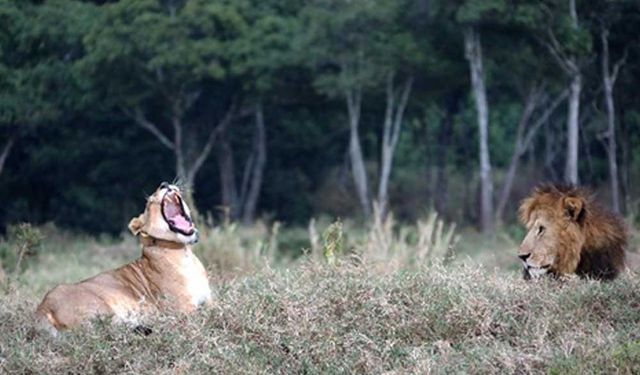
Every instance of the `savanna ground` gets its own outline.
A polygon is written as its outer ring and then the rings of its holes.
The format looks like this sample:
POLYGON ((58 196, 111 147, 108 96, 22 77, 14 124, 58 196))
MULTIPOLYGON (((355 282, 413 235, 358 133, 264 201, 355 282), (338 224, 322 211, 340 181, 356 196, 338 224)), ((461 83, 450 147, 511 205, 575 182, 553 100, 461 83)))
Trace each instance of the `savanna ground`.
POLYGON ((53 373, 125 373, 314 374, 355 373, 372 374, 531 373, 578 374, 640 373, 640 278, 629 273, 610 283, 582 280, 522 282, 515 254, 520 232, 507 230, 487 242, 471 231, 457 230, 456 235, 432 217, 415 225, 399 227, 392 222, 378 223, 367 232, 350 223, 313 222, 307 229, 285 229, 277 225, 241 228, 229 223, 203 230, 203 239, 195 250, 209 269, 216 302, 190 316, 171 314, 155 317, 146 323, 154 330, 148 337, 134 333, 132 327, 112 324, 106 319, 94 322, 94 328, 71 330, 55 340, 33 329, 31 314, 45 291, 58 283, 76 281, 138 257, 140 248, 132 237, 125 235, 123 240, 72 236, 54 228, 14 227, 1 244, 6 276, 0 290, 0 373, 53 373))

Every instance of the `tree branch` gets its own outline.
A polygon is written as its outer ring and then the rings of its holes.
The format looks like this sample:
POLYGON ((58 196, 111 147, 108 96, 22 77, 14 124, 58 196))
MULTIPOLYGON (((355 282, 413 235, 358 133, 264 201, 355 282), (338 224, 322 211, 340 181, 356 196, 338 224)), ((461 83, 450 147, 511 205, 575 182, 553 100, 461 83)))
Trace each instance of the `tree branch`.
POLYGON ((252 144, 253 148, 247 159, 245 163, 241 185, 240 192, 240 197, 239 199, 241 207, 243 210, 249 188, 249 184, 252 171, 254 167, 255 157, 255 152, 254 152, 256 140, 254 135, 253 146, 252 144))
POLYGON ((543 84, 533 83, 526 97, 524 107, 517 127, 516 136, 515 151, 516 157, 520 157, 524 146, 523 139, 523 135, 525 132, 526 127, 539 102, 542 95, 542 90, 543 84))
POLYGON ((409 76, 406 81, 401 94, 398 106, 397 106, 394 119, 394 123, 391 144, 394 149, 398 141, 401 127, 402 119, 411 93, 413 82, 413 76, 409 76))
POLYGON ((0 155, 0 173, 1 175, 4 168, 5 163, 18 135, 16 134, 12 134, 7 141, 4 146, 0 155))
POLYGON ((552 56, 556 61, 556 62, 566 74, 572 74, 573 72, 572 70, 573 66, 568 63, 569 59, 567 56, 565 56, 559 43, 552 30, 548 27, 547 32, 550 40, 546 42, 542 42, 547 48, 550 52, 552 56))
POLYGON ((393 116, 395 104, 394 76, 395 75, 393 71, 388 73, 386 83, 386 105, 383 130, 383 135, 384 147, 389 147, 389 145, 391 138, 393 123, 393 116))
POLYGON ((568 97, 569 91, 568 89, 564 89, 555 99, 552 103, 538 119, 529 129, 523 141, 522 146, 522 152, 526 151, 529 147, 535 135, 538 130, 548 119, 553 113, 558 106, 568 97))
POLYGON ((628 55, 628 47, 625 47, 623 54, 623 55, 614 65, 613 71, 611 75, 611 82, 612 86, 615 85, 618 75, 619 72, 622 67, 626 62, 628 55))
POLYGON ((144 114, 140 107, 136 107, 133 112, 123 108, 122 110, 126 115, 134 120, 138 125, 147 130, 151 133, 166 147, 172 150, 176 149, 174 143, 170 140, 160 131, 158 127, 147 119, 144 114))
POLYGON ((237 107, 237 100, 234 99, 222 120, 212 129, 205 144, 187 174, 189 179, 192 180, 210 153, 217 137, 223 130, 227 128, 232 121, 237 107))

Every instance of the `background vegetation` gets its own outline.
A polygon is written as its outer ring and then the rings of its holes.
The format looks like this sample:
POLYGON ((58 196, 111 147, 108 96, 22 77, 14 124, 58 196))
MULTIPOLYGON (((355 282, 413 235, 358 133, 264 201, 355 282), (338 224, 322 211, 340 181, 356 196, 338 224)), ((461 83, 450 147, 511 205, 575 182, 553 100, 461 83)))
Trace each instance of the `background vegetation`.
POLYGON ((627 217, 632 234, 630 265, 638 269, 636 218, 638 214, 640 171, 639 51, 640 9, 636 0, 421 0, 118 0, 0 0, 0 372, 20 373, 640 373, 640 283, 631 272, 610 283, 579 280, 523 282, 514 252, 524 232, 515 222, 516 204, 534 185, 544 181, 591 185, 604 203, 627 217), (54 341, 34 329, 30 316, 46 290, 61 282, 74 282, 139 257, 139 245, 125 230, 128 220, 142 210, 145 197, 164 180, 180 180, 197 215, 202 237, 195 250, 209 271, 216 298, 213 306, 189 317, 168 313, 148 321, 154 332, 146 337, 133 334, 131 328, 97 321, 93 330, 73 330, 54 341))
POLYGON ((492 232, 493 223, 511 223, 517 203, 536 182, 578 182, 596 188, 603 200, 627 215, 637 212, 640 138, 637 87, 639 70, 637 2, 569 0, 547 1, 363 1, 141 0, 95 1, 65 0, 35 1, 1 0, 0 5, 0 173, 0 228, 21 222, 42 223, 53 221, 60 227, 88 233, 120 234, 128 219, 141 210, 144 194, 153 191, 160 181, 178 179, 191 190, 198 210, 219 219, 222 207, 234 219, 249 223, 259 217, 305 227, 311 217, 321 216, 365 218, 373 214, 373 201, 377 201, 383 214, 391 209, 401 221, 414 220, 434 209, 446 220, 492 232))
POLYGON ((220 226, 208 233, 196 251, 208 266, 215 295, 213 305, 187 317, 169 312, 144 321, 153 331, 148 337, 133 333, 132 326, 110 324, 107 318, 94 322, 93 328, 67 331, 57 339, 35 329, 30 315, 44 293, 53 283, 77 280, 134 258, 135 239, 128 236, 124 242, 73 237, 49 226, 38 230, 47 238, 31 266, 9 278, 0 291, 0 373, 107 373, 130 374, 223 373, 246 374, 407 373, 436 374, 464 373, 635 374, 640 368, 640 284, 636 275, 626 274, 609 283, 577 279, 522 281, 508 241, 489 247, 466 235, 455 249, 439 237, 436 223, 401 228, 408 236, 395 236, 388 223, 367 233, 352 230, 351 224, 316 224, 319 248, 294 261, 273 256, 285 252, 273 230, 257 227, 251 230, 220 226))

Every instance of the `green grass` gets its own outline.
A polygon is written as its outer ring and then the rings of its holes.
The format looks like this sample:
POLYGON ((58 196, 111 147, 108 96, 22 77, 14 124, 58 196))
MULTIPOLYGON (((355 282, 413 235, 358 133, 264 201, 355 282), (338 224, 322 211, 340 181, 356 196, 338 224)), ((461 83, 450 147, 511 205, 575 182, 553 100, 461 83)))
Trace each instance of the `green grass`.
MULTIPOLYGON (((151 336, 134 335, 131 327, 111 324, 106 320, 94 322, 94 328, 70 330, 55 340, 33 329, 31 315, 42 295, 44 285, 86 276, 138 255, 139 249, 131 239, 118 243, 59 237, 49 252, 43 252, 0 298, 0 373, 120 373, 323 374, 436 374, 469 373, 632 374, 640 372, 640 279, 628 274, 609 284, 585 280, 523 282, 509 259, 514 258, 505 238, 484 242, 464 230, 454 260, 445 264, 415 265, 385 269, 363 260, 367 257, 344 255, 332 267, 310 255, 274 265, 268 261, 237 272, 235 277, 219 277, 216 261, 212 263, 212 285, 216 296, 212 306, 189 316, 170 313, 150 319, 151 336)), ((234 229, 243 243, 254 245, 259 236, 234 229)), ((351 235, 354 254, 365 242, 351 235)), ((219 238, 208 242, 223 246, 219 238)), ((393 249, 405 249, 409 241, 393 249)), ((273 232, 264 230, 265 239, 273 232)), ((203 247, 200 252, 211 257, 203 247)))

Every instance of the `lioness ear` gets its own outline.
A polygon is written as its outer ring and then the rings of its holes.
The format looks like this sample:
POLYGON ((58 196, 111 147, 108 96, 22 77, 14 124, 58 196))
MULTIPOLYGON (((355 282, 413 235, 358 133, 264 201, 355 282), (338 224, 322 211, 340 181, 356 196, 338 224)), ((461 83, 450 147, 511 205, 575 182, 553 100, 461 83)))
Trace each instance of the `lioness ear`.
POLYGON ((570 217, 573 221, 580 222, 583 215, 584 207, 584 203, 582 199, 577 197, 565 197, 563 203, 566 214, 569 218, 570 217))
POLYGON ((143 218, 144 214, 142 214, 137 217, 132 218, 129 223, 128 226, 129 230, 135 235, 138 235, 141 229, 144 225, 144 223, 143 218))

